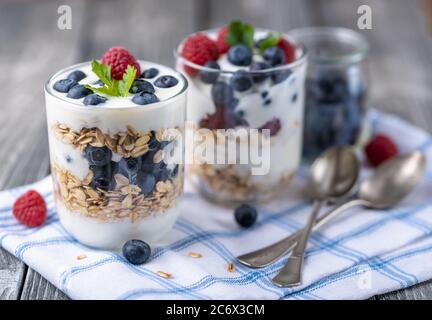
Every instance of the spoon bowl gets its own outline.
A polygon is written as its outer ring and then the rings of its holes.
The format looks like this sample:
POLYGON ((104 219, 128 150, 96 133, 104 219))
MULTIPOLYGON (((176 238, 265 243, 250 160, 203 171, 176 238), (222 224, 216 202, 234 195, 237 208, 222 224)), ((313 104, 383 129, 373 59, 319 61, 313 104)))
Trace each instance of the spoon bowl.
POLYGON ((308 193, 311 198, 317 200, 323 200, 341 197, 351 190, 357 181, 360 169, 360 163, 350 147, 335 147, 330 149, 316 159, 311 167, 308 182, 308 193))
POLYGON ((358 198, 367 202, 365 206, 373 208, 382 209, 392 207, 400 201, 413 190, 421 178, 423 174, 425 166, 425 156, 418 150, 413 153, 395 158, 384 163, 375 170, 374 174, 364 181, 360 186, 358 194, 358 198))

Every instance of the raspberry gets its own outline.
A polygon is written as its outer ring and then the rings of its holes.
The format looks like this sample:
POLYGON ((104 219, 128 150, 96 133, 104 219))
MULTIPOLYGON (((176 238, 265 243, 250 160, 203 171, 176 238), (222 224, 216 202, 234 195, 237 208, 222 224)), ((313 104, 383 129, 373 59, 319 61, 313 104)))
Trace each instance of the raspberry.
POLYGON ((290 63, 294 61, 295 59, 295 51, 296 49, 294 45, 287 40, 283 38, 281 38, 277 46, 283 50, 285 54, 285 63, 290 63))
POLYGON ((270 136, 274 136, 275 135, 279 132, 281 128, 281 124, 279 119, 277 118, 273 118, 273 119, 267 122, 261 127, 260 126, 259 130, 265 129, 269 129, 270 131, 270 136))
POLYGON ((46 203, 42 196, 35 190, 30 190, 16 200, 13 206, 13 214, 18 221, 23 224, 30 227, 34 227, 41 226, 45 221, 47 213, 46 203))
POLYGON ((138 78, 141 73, 139 64, 133 56, 129 51, 122 47, 112 47, 104 54, 100 63, 110 65, 111 69, 111 75, 113 79, 120 80, 123 78, 123 75, 128 65, 132 65, 136 70, 136 77, 138 78))
POLYGON ((229 49, 230 47, 228 43, 226 41, 226 35, 227 37, 229 30, 227 26, 223 27, 218 31, 217 37, 216 44, 219 50, 219 53, 222 54, 226 53, 229 49))
POLYGON ((398 149, 394 142, 386 135, 379 134, 374 137, 366 146, 364 150, 369 162, 373 166, 377 166, 389 159, 397 155, 398 153, 398 149))
MULTIPOLYGON (((217 60, 219 56, 219 51, 216 43, 203 33, 197 33, 187 38, 183 46, 181 54, 184 58, 191 62, 199 65, 203 65, 209 61, 213 60, 217 60)), ((197 69, 189 66, 185 66, 185 70, 189 75, 193 76, 199 73, 197 69)))

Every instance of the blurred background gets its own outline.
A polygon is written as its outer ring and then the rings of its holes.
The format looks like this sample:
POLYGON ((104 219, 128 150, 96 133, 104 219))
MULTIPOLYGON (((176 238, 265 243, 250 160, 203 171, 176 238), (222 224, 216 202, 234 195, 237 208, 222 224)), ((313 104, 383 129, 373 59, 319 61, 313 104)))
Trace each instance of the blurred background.
MULTIPOLYGON (((0 0, 0 94, 1 98, 0 137, 2 144, 0 151, 0 190, 35 181, 49 173, 48 147, 45 122, 43 85, 52 74, 65 66, 99 57, 110 47, 116 45, 126 46, 138 59, 152 60, 173 66, 173 50, 181 39, 190 33, 205 28, 221 26, 233 19, 241 19, 256 26, 285 31, 298 27, 323 25, 348 27, 361 32, 369 40, 371 48, 369 59, 371 86, 370 106, 397 114, 432 132, 432 47, 431 30, 428 26, 428 13, 432 15, 432 3, 428 0, 264 0, 29 0, 0 0), (372 29, 361 31, 357 27, 359 5, 369 5, 372 10, 372 29), (70 5, 72 12, 72 30, 60 30, 57 26, 59 5, 70 5)), ((0 298, 52 298, 62 295, 44 280, 5 252, 0 252, 0 298)))

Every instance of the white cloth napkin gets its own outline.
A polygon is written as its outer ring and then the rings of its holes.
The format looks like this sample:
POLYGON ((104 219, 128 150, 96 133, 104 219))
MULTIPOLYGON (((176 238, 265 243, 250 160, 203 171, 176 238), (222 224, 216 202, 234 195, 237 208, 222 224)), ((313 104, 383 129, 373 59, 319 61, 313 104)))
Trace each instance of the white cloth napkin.
MULTIPOLYGON (((188 186, 181 207, 181 215, 172 233, 172 240, 169 245, 153 249, 151 260, 142 266, 134 266, 126 262, 120 254, 90 249, 75 241, 60 225, 54 208, 51 181, 48 177, 34 184, 6 191, 0 192, 0 245, 40 273, 70 297, 76 299, 363 299, 373 295, 411 286, 419 282, 432 278, 432 158, 432 136, 394 116, 373 111, 369 113, 375 131, 386 133, 395 138, 402 153, 422 148, 428 158, 427 173, 417 189, 399 205, 391 210, 384 211, 355 208, 343 214, 313 234, 310 240, 304 267, 303 286, 292 289, 281 289, 272 285, 271 279, 283 265, 287 258, 263 269, 250 269, 235 262, 235 256, 271 243, 296 231, 304 224, 311 207, 302 196, 306 178, 306 169, 300 170, 284 197, 259 208, 260 214, 258 223, 252 229, 242 230, 235 223, 232 210, 208 203, 188 186), (48 204, 49 214, 47 223, 41 228, 31 229, 21 225, 13 218, 11 207, 15 198, 30 188, 36 189, 43 194, 48 204), (172 279, 165 279, 157 275, 158 270, 172 273, 172 279), (227 272, 228 263, 234 263, 236 272, 227 272), (201 258, 191 258, 189 252, 201 253, 201 258), (84 254, 86 258, 76 259, 84 254)), ((364 164, 364 174, 371 172, 364 164)))

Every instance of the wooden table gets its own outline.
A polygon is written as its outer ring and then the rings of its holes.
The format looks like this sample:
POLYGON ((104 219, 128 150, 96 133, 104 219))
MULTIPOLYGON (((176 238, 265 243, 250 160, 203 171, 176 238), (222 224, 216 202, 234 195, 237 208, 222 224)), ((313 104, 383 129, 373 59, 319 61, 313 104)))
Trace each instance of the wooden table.
MULTIPOLYGON (((0 190, 36 181, 49 173, 49 163, 44 104, 43 85, 52 73, 68 65, 101 56, 106 49, 114 45, 122 45, 128 48, 138 57, 173 65, 173 49, 181 38, 193 31, 221 25, 234 18, 240 18, 259 26, 282 30, 312 25, 330 25, 357 28, 357 6, 364 4, 371 5, 373 17, 373 29, 361 31, 371 42, 370 66, 372 86, 371 106, 395 113, 430 131, 432 130, 432 66, 432 43, 421 1, 391 0, 322 0, 163 0, 100 0, 79 0, 69 1, 72 9, 72 30, 58 30, 57 24, 58 1, 24 1, 0 0, 0 94, 3 98, 0 121, 0 137, 2 144, 0 151, 0 190)), ((5 251, 0 249, 0 299, 67 299, 67 297, 34 271, 5 251)), ((432 280, 404 290, 374 297, 378 299, 432 299, 432 280)))

